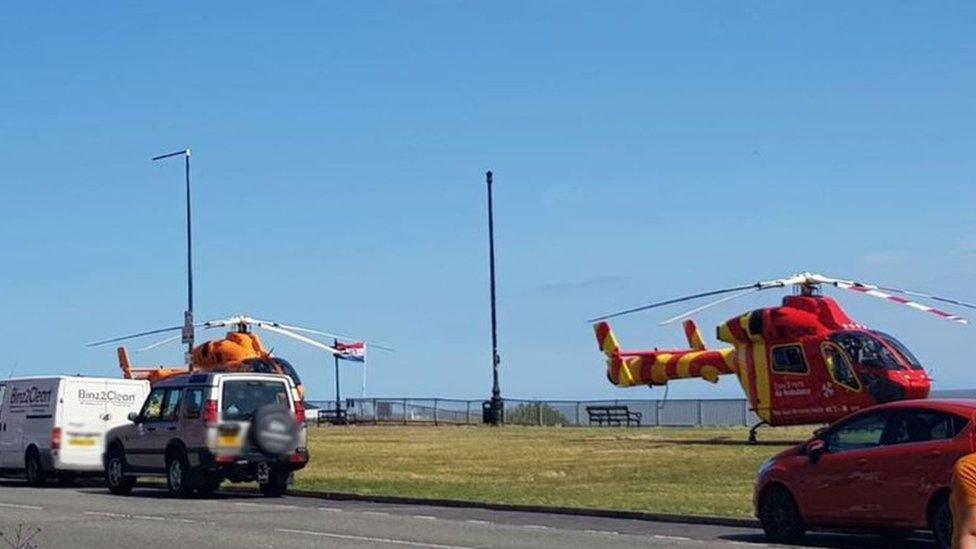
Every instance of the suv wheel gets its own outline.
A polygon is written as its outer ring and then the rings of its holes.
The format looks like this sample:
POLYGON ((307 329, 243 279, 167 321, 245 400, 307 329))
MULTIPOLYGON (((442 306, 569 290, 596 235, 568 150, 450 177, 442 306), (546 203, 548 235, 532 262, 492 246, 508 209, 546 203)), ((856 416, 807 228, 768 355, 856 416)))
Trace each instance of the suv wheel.
POLYGON ((193 487, 190 477, 190 473, 188 461, 183 450, 174 450, 168 453, 166 462, 167 480, 167 486, 170 494, 177 497, 187 497, 191 495, 193 491, 193 487))
POLYGON ((262 494, 268 497, 281 497, 287 492, 288 482, 290 475, 290 471, 283 468, 271 468, 267 483, 260 483, 259 486, 262 494))
POLYGON ((117 448, 111 451, 106 462, 106 484, 110 492, 117 495, 126 495, 131 492, 136 482, 136 477, 126 476, 126 463, 124 453, 117 448))
POLYGON ((762 494, 758 506, 758 517, 766 536, 770 541, 778 543, 795 541, 801 538, 805 532, 805 526, 794 498, 786 488, 779 485, 772 485, 762 494))
POLYGON ((44 486, 46 479, 46 474, 43 470, 41 465, 39 453, 35 447, 30 447, 25 456, 25 473, 27 482, 30 486, 37 487, 44 486))
POLYGON ((929 526, 933 533, 935 543, 935 547, 948 549, 952 546, 953 530, 953 521, 950 509, 948 493, 943 492, 936 495, 930 506, 929 519, 929 526))
POLYGON ((220 475, 209 475, 204 478, 202 483, 197 488, 197 495, 204 497, 213 495, 219 488, 223 479, 220 475))

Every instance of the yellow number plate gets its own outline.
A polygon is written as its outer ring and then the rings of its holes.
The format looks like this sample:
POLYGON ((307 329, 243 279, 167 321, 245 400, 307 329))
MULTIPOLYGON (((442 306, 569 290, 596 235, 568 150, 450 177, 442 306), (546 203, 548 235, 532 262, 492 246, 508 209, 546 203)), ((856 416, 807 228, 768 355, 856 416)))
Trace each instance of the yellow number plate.
POLYGON ((236 434, 223 434, 219 435, 218 440, 218 447, 240 447, 240 435, 236 434))
POLYGON ((96 445, 96 439, 91 437, 74 437, 69 439, 68 443, 70 446, 93 447, 96 445))

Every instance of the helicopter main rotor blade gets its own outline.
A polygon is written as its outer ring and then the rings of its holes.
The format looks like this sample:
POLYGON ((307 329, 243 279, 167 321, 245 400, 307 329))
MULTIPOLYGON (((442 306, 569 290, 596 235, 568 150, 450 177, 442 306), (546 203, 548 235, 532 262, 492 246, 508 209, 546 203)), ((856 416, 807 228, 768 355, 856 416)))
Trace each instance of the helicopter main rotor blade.
POLYGON ((97 347, 106 344, 118 342, 150 335, 174 331, 183 329, 183 326, 171 327, 158 329, 114 338, 93 342, 85 344, 88 347, 97 347))
POLYGON ((767 289, 767 287, 754 287, 719 299, 708 303, 667 319, 659 323, 659 325, 663 326, 692 315, 717 305, 754 293, 767 289))
POLYGON ((134 353, 142 353, 169 343, 173 342, 178 341, 182 338, 182 334, 173 336, 149 345, 135 350, 134 353))
POLYGON ((742 292, 743 290, 760 289, 764 289, 762 282, 741 286, 704 292, 656 302, 594 318, 586 321, 592 323, 655 308, 691 300, 734 292, 742 292))
POLYGON ((900 289, 891 287, 878 286, 877 289, 884 291, 899 293, 906 295, 928 299, 960 306, 972 309, 976 309, 976 304, 966 302, 949 298, 942 297, 909 290, 900 289))
POLYGON ((968 324, 968 320, 962 317, 942 310, 881 291, 877 286, 868 285, 857 283, 852 283, 845 281, 837 281, 832 283, 835 287, 854 291, 910 307, 916 310, 933 314, 942 318, 962 324, 968 324))
POLYGON ((263 328, 273 332, 278 333, 316 347, 327 351, 335 355, 342 355, 342 352, 330 346, 321 343, 296 333, 278 327, 265 324, 261 326, 263 328))
POLYGON ((271 321, 256 320, 257 325, 264 327, 272 326, 298 332, 314 334, 341 340, 345 340, 350 342, 363 341, 369 345, 370 347, 390 352, 395 352, 395 349, 374 343, 370 341, 365 341, 359 338, 313 329, 293 325, 289 325, 271 321))

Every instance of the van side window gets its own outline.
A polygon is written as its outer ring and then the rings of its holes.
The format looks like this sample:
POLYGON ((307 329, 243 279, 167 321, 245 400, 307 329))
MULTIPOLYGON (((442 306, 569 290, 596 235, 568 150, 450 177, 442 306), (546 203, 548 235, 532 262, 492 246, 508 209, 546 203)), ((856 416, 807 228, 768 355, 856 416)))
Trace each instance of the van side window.
POLYGON ((774 372, 783 373, 791 373, 804 374, 808 373, 808 368, 804 358, 802 350, 799 345, 785 345, 772 348, 772 368, 774 372))
POLYGON ((184 396, 184 417, 188 419, 195 419, 200 417, 203 405, 203 389, 187 389, 184 396))
POLYGON ((183 392, 182 388, 177 388, 175 389, 169 389, 167 392, 166 399, 161 416, 162 421, 174 421, 178 419, 178 412, 183 392))
POLYGON ((147 399, 140 414, 143 421, 158 421, 161 415, 166 389, 154 389, 150 394, 147 399))

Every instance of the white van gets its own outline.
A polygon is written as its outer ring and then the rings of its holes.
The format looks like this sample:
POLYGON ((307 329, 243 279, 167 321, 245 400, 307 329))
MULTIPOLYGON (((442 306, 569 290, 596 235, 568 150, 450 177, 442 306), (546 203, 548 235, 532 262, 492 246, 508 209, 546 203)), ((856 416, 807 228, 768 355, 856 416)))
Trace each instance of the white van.
POLYGON ((105 434, 109 429, 127 422, 129 412, 138 412, 149 391, 149 381, 112 378, 50 376, 0 380, 0 473, 25 474, 30 485, 42 485, 49 476, 56 475, 61 482, 68 482, 79 473, 102 471, 105 434))

